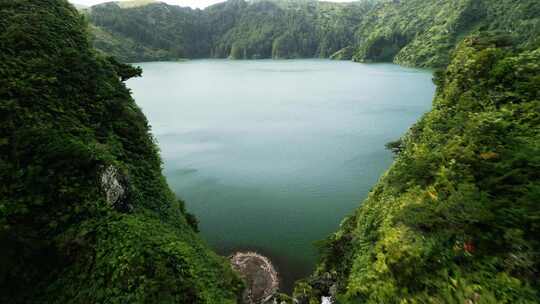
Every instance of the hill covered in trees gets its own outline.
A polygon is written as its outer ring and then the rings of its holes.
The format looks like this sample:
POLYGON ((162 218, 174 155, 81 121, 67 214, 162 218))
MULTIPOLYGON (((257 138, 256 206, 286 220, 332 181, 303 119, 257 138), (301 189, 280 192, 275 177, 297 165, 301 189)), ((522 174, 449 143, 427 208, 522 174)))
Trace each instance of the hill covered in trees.
POLYGON ((95 6, 85 12, 94 25, 95 47, 124 61, 168 60, 182 58, 224 58, 245 59, 268 58, 319 58, 350 59, 363 62, 393 61, 405 65, 421 67, 443 67, 449 63, 449 57, 455 46, 467 36, 479 31, 497 31, 513 35, 517 44, 528 45, 536 43, 540 34, 540 13, 536 0, 505 0, 501 1, 479 0, 442 0, 432 1, 410 0, 367 0, 348 3, 319 2, 312 0, 231 0, 200 10, 196 10, 155 2, 133 5, 110 3, 95 6))
POLYGON ((354 31, 361 18, 372 6, 371 1, 352 4, 344 4, 309 1, 257 1, 232 0, 209 7, 203 11, 160 3, 154 3, 127 8, 117 3, 109 3, 95 6, 86 11, 95 28, 95 47, 124 61, 153 60, 184 58, 224 58, 229 57, 237 59, 327 57, 347 46, 353 41, 354 31))
POLYGON ((446 71, 436 73, 435 80, 438 87, 432 110, 417 122, 400 140, 389 145, 396 155, 395 162, 374 188, 360 208, 344 221, 338 231, 321 244, 322 258, 315 275, 297 285, 295 295, 303 303, 316 303, 321 296, 331 295, 342 303, 540 303, 539 271, 540 267, 540 110, 540 47, 515 48, 521 43, 508 36, 484 35, 468 37, 459 45, 446 71))
POLYGON ((86 22, 66 0, 8 0, 0 3, 0 198, 0 303, 235 303, 243 285, 225 260, 209 250, 196 233, 197 223, 171 191, 161 173, 161 161, 146 120, 122 81, 134 76, 140 75, 141 71, 95 53, 89 42, 86 22))
POLYGON ((355 61, 392 61, 404 65, 420 67, 443 67, 449 64, 450 55, 454 49, 463 39, 469 35, 481 32, 497 32, 512 36, 516 45, 530 46, 538 43, 540 38, 540 7, 536 0, 441 0, 433 1, 411 0, 399 0, 378 3, 362 21, 356 33, 355 50, 353 57, 355 61))

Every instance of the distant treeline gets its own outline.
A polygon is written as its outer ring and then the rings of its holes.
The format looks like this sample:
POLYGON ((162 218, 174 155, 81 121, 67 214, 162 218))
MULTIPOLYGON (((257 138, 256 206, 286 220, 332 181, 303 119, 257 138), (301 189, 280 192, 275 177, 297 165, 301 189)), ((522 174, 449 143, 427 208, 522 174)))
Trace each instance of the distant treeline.
POLYGON ((126 62, 161 60, 172 60, 182 58, 222 58, 245 59, 270 58, 329 58, 362 61, 392 61, 405 65, 423 67, 442 67, 448 64, 450 54, 457 44, 470 34, 482 31, 504 32, 515 37, 519 45, 538 45, 540 33, 540 14, 536 0, 503 0, 499 1, 483 0, 450 0, 428 1, 421 0, 393 1, 374 0, 345 3, 320 2, 309 0, 260 0, 256 1, 230 0, 201 10, 169 5, 164 3, 153 2, 142 5, 129 5, 113 3, 98 5, 85 11, 92 24, 95 48, 126 62))

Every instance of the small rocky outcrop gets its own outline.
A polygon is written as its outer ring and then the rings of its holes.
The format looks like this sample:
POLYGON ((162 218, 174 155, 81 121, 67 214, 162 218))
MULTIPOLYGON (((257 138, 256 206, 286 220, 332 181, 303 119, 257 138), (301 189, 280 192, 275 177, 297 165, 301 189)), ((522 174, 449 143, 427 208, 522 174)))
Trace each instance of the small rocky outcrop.
POLYGON ((272 303, 275 295, 276 295, 279 287, 279 281, 277 272, 269 259, 259 254, 252 252, 238 252, 230 257, 231 264, 234 270, 236 270, 244 280, 247 286, 243 295, 243 304, 255 304, 272 303))
POLYGON ((332 298, 330 297, 322 297, 321 300, 321 304, 333 304, 332 298))
POLYGON ((295 288, 294 297, 295 304, 308 304, 314 302, 324 304, 331 304, 336 303, 336 296, 338 292, 337 275, 335 272, 325 272, 313 275, 306 279, 298 282, 295 288))
POLYGON ((100 186, 105 196, 106 200, 112 207, 118 211, 123 212, 128 212, 132 211, 133 207, 129 204, 128 195, 128 181, 127 177, 114 166, 110 165, 105 167, 101 171, 99 176, 99 180, 100 186))

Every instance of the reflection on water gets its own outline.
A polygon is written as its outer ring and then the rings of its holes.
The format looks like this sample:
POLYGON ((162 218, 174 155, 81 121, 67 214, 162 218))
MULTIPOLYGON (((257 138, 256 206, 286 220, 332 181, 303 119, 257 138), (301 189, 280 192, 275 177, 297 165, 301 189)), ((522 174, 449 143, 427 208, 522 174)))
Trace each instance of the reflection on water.
POLYGON ((336 229, 342 219, 356 208, 380 176, 390 165, 392 157, 384 148, 384 144, 399 137, 429 108, 434 91, 430 72, 405 68, 389 64, 370 65, 322 60, 253 61, 198 60, 179 63, 143 63, 144 77, 129 81, 136 100, 149 119, 162 151, 166 175, 173 190, 187 202, 188 209, 199 217, 203 237, 219 252, 226 255, 237 249, 257 250, 273 259, 284 281, 282 285, 289 290, 293 280, 306 275, 317 260, 313 242, 321 239, 336 229))

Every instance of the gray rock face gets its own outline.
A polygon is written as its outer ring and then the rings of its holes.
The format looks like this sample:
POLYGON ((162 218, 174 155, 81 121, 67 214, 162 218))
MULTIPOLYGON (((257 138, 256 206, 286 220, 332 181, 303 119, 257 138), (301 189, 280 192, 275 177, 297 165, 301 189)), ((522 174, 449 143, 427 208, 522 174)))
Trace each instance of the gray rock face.
MULTIPOLYGON (((336 297, 338 293, 338 286, 336 278, 338 273, 332 272, 325 272, 313 275, 308 278, 307 283, 313 290, 311 296, 316 298, 320 298, 320 302, 317 303, 326 304, 332 304, 337 302, 336 297)), ((298 301, 298 304, 310 304, 310 296, 306 295, 298 295, 298 298, 294 299, 298 301)))
POLYGON ((250 252, 239 252, 231 256, 230 259, 232 267, 239 273, 246 283, 247 285, 243 295, 243 304, 258 304, 270 302, 271 303, 272 298, 276 293, 279 287, 278 275, 269 259, 256 253, 250 252))
POLYGON ((337 295, 338 291, 338 287, 336 283, 334 283, 329 289, 329 294, 331 299, 335 299, 337 295))
POLYGON ((106 197, 107 202, 117 210, 123 212, 128 212, 132 210, 132 206, 128 202, 127 180, 126 176, 121 173, 115 166, 109 165, 102 170, 100 174, 99 180, 101 188, 104 193, 106 197))
POLYGON ((330 297, 321 297, 321 304, 333 304, 332 298, 330 297))

